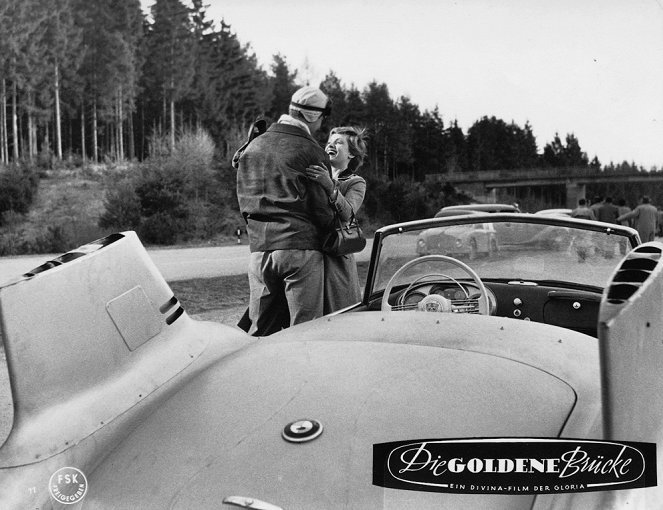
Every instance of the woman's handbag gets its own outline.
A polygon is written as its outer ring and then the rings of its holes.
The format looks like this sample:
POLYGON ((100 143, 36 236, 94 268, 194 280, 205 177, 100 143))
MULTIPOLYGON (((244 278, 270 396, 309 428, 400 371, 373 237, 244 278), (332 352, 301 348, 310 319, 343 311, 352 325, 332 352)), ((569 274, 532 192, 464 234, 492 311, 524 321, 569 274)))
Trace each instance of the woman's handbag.
POLYGON ((323 242, 322 251, 330 255, 338 256, 361 252, 366 245, 366 241, 354 215, 353 215, 348 223, 344 225, 337 213, 336 218, 337 227, 327 237, 323 242))

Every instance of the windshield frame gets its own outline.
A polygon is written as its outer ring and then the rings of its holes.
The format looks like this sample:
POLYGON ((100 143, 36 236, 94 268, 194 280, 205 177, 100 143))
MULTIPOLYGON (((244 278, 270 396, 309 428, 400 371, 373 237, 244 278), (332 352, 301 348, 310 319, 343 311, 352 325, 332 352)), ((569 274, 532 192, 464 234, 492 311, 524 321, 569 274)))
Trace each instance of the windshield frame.
MULTIPOLYGON (((362 300, 362 304, 367 305, 374 299, 374 288, 377 271, 384 239, 390 236, 424 229, 481 223, 489 223, 502 222, 540 224, 546 226, 556 226, 572 228, 608 234, 612 233, 623 236, 629 240, 631 250, 641 244, 638 232, 633 228, 620 225, 590 220, 560 216, 537 215, 529 213, 479 213, 473 212, 468 214, 424 219, 394 224, 382 227, 375 232, 368 271, 362 300)), ((381 293, 383 289, 376 291, 381 293)))

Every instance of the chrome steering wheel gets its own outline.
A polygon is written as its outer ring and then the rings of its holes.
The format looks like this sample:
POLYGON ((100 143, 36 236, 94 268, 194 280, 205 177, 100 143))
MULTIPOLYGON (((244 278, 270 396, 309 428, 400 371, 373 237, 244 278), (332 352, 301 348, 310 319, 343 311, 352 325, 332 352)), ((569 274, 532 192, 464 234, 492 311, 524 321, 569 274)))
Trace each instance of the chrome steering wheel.
MULTIPOLYGON (((400 276, 408 269, 424 262, 435 261, 447 262, 464 270, 474 282, 478 288, 480 293, 478 300, 479 313, 483 315, 489 315, 488 295, 484 284, 474 270, 464 263, 454 258, 443 255, 427 255, 412 260, 406 263, 397 270, 386 285, 382 299, 381 306, 381 311, 392 311, 392 307, 388 302, 393 286, 400 276)), ((439 296, 438 302, 425 303, 425 306, 418 308, 422 311, 447 312, 453 312, 453 308, 450 303, 446 298, 439 296)))

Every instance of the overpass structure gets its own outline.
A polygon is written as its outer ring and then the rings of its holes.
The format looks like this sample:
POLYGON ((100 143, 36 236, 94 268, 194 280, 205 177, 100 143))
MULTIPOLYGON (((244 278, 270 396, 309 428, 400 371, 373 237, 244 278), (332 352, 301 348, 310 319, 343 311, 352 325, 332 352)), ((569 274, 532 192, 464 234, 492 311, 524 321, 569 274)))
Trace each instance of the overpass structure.
POLYGON ((644 182, 659 183, 663 182, 663 172, 611 173, 597 172, 595 168, 583 167, 564 167, 560 168, 535 168, 512 170, 505 170, 436 174, 426 174, 426 180, 437 180, 447 182, 455 186, 464 184, 476 186, 480 186, 485 193, 494 195, 499 188, 522 188, 538 186, 566 186, 566 207, 572 208, 576 207, 578 199, 585 197, 587 184, 600 183, 613 183, 644 182))

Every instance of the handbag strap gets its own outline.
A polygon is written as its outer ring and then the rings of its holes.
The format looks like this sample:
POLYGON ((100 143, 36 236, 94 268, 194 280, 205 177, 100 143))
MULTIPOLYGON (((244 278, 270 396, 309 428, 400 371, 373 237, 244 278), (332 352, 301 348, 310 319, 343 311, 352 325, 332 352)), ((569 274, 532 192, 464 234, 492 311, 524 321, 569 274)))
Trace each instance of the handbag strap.
POLYGON ((340 216, 337 211, 335 215, 336 217, 337 223, 340 229, 349 230, 354 226, 359 226, 354 212, 353 210, 350 218, 344 225, 342 219, 341 221, 340 216))

